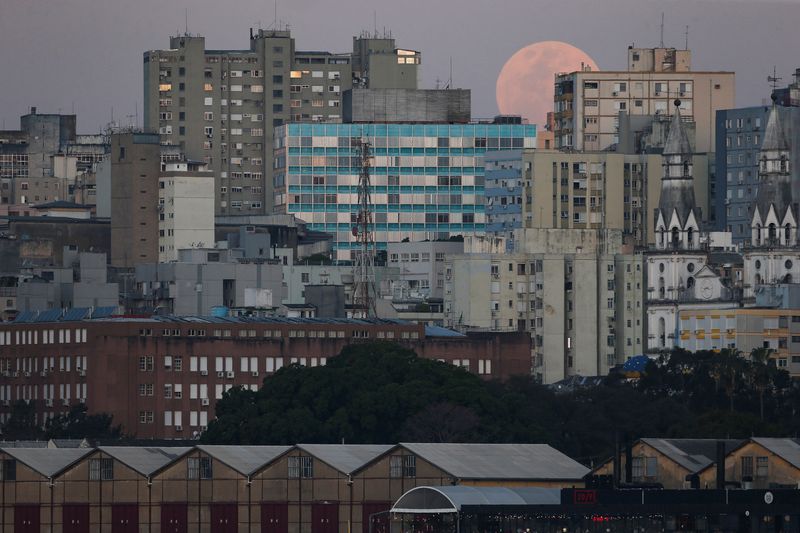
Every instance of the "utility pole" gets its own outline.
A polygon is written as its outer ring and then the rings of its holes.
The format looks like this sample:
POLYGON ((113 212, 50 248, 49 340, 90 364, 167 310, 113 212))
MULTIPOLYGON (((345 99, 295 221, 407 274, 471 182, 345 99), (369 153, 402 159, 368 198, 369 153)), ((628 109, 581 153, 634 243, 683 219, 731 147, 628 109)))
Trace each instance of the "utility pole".
POLYGON ((376 298, 374 265, 375 257, 375 246, 373 230, 373 216, 371 206, 371 194, 370 171, 371 166, 370 143, 362 138, 360 145, 361 170, 359 175, 358 194, 359 211, 357 215, 356 224, 351 231, 357 240, 358 246, 355 255, 353 270, 354 281, 353 300, 354 309, 360 310, 365 318, 374 318, 376 314, 375 296, 376 298))

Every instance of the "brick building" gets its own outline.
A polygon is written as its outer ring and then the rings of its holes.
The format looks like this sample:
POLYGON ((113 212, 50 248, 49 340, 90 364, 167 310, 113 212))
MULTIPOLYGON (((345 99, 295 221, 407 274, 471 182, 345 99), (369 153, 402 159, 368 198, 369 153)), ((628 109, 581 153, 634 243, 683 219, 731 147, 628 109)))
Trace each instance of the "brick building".
POLYGON ((460 335, 414 323, 389 320, 177 317, 111 317, 112 308, 21 313, 13 323, 0 324, 0 424, 9 418, 13 401, 22 400, 35 402, 38 422, 43 423, 77 402, 86 403, 90 411, 109 412, 126 433, 142 438, 191 438, 199 434, 214 416, 214 403, 231 387, 242 386, 256 390, 267 376, 289 364, 321 366, 352 342, 385 340, 397 342, 424 357, 454 364, 489 379, 530 373, 530 339, 524 333, 460 335))

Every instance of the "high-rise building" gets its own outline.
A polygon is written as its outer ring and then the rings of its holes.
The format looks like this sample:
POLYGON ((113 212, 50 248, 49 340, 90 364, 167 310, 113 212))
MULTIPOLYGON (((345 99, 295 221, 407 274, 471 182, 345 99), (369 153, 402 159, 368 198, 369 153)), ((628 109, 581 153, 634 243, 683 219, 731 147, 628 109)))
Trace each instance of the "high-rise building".
POLYGON ((485 232, 484 157, 485 151, 533 148, 536 144, 536 126, 524 124, 501 124, 494 123, 446 124, 377 124, 287 124, 275 130, 275 212, 292 214, 309 223, 311 229, 335 234, 334 247, 337 259, 349 259, 357 244, 352 231, 358 211, 357 188, 361 167, 360 144, 363 138, 371 144, 372 159, 371 176, 375 239, 378 250, 385 250, 387 242, 416 241, 485 232))
MULTIPOLYGON (((731 231, 734 243, 740 244, 745 243, 751 239, 750 224, 753 213, 753 206, 759 189, 759 155, 770 108, 769 104, 718 111, 716 115, 716 188, 717 192, 715 204, 717 229, 731 231)), ((776 100, 776 110, 790 146, 792 194, 796 197, 800 197, 800 136, 792 132, 800 132, 800 99, 796 95, 800 94, 800 81, 796 81, 787 87, 775 90, 776 100)))
POLYGON ((68 193, 67 180, 56 176, 53 157, 64 152, 69 143, 74 143, 76 139, 76 115, 46 114, 37 113, 37 108, 32 107, 30 113, 21 117, 19 130, 0 131, 0 198, 3 204, 25 204, 42 203, 66 199, 68 193))
POLYGON ((120 133, 111 136, 111 182, 110 186, 111 212, 111 265, 115 267, 131 267, 138 263, 157 262, 159 257, 159 178, 161 166, 161 156, 159 135, 142 133, 120 133))
POLYGON ((354 40, 354 53, 306 52, 295 50, 294 40, 288 30, 259 30, 251 34, 249 50, 206 50, 204 37, 185 34, 170 39, 170 50, 150 50, 144 54, 144 125, 146 130, 160 133, 163 142, 178 145, 188 159, 205 161, 216 177, 215 195, 216 213, 223 215, 245 215, 271 213, 273 200, 272 157, 274 128, 288 122, 341 122, 341 93, 352 86, 354 62, 359 65, 358 80, 362 86, 392 87, 396 83, 403 87, 415 88, 420 54, 395 48, 393 39, 358 38, 354 40))
POLYGON ((465 254, 447 258, 445 266, 444 326, 461 330, 526 331, 531 335, 533 346, 531 366, 535 377, 546 383, 552 383, 573 375, 594 376, 607 374, 610 368, 643 351, 642 299, 644 292, 641 258, 622 244, 622 231, 616 230, 565 229, 518 229, 515 252, 506 252, 502 243, 494 250, 476 250, 467 245, 465 254))
MULTIPOLYGON (((661 155, 656 153, 638 154, 625 154, 613 152, 568 152, 541 150, 526 150, 520 155, 523 162, 522 212, 522 228, 598 229, 602 228, 622 230, 627 242, 641 246, 654 243, 655 236, 652 215, 660 200, 661 155)), ((693 154, 692 159, 696 175, 698 204, 707 205, 708 157, 704 154, 693 154)))
POLYGON ((638 115, 668 114, 673 99, 681 98, 681 109, 685 119, 696 123, 696 152, 712 152, 714 148, 715 130, 714 116, 717 110, 732 108, 734 101, 734 72, 691 71, 691 51, 671 48, 659 48, 647 49, 630 47, 628 51, 627 71, 594 71, 589 69, 557 75, 555 80, 554 109, 555 115, 554 135, 556 148, 580 150, 605 150, 619 143, 619 123, 621 114, 638 115))

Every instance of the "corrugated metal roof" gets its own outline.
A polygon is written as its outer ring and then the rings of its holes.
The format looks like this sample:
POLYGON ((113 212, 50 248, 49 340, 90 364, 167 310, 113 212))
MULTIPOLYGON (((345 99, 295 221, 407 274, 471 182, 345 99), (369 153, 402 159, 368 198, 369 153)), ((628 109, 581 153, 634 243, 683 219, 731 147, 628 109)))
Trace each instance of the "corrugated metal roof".
POLYGON ((126 446, 101 446, 98 449, 145 476, 148 476, 192 449, 191 447, 148 447, 126 446))
POLYGON ((446 471, 454 477, 462 479, 501 479, 516 480, 520 479, 539 480, 551 479, 556 480, 579 480, 588 473, 589 469, 548 445, 544 444, 462 444, 440 443, 400 443, 403 447, 425 460, 446 471))
POLYGON ((94 450, 90 448, 12 448, 1 448, 4 452, 46 477, 53 477, 94 450))
POLYGON ((394 447, 394 445, 353 445, 299 444, 297 447, 303 450, 333 467, 345 474, 350 474, 364 466, 376 458, 394 447))
MULTIPOLYGON (((716 461, 716 444, 719 439, 678 439, 644 438, 640 440, 657 450, 682 467, 693 473, 704 469, 716 461)), ((726 445, 726 454, 738 446, 743 441, 730 439, 724 441, 726 445)))
POLYGON ((561 491, 557 488, 529 487, 489 487, 456 485, 454 486, 425 486, 413 488, 401 496, 391 509, 391 513, 429 514, 434 513, 453 513, 460 512, 464 506, 553 505, 561 505, 561 491))
POLYGON ((216 445, 201 445, 196 447, 209 455, 241 473, 247 475, 251 474, 274 460, 278 457, 292 448, 291 446, 238 446, 216 445))
POLYGON ((800 440, 789 438, 751 438, 752 441, 762 446, 771 452, 777 455, 797 468, 800 468, 800 440))

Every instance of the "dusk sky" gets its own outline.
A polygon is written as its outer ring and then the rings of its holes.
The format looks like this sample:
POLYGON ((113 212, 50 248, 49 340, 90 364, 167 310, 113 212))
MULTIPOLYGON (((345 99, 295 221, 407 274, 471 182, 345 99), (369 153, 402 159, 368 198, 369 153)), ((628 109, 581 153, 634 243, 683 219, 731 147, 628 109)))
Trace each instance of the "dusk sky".
MULTIPOLYGON (((496 114, 495 81, 505 61, 521 47, 542 40, 561 40, 585 50, 603 70, 623 69, 628 45, 658 46, 661 12, 665 12, 665 45, 683 48, 685 25, 689 25, 689 47, 693 50, 695 70, 735 70, 737 105, 757 105, 770 94, 766 78, 775 65, 785 85, 800 62, 799 1, 679 0, 646 1, 640 0, 405 0, 401 1, 327 0, 279 0, 277 18, 289 24, 298 50, 351 51, 353 35, 373 28, 374 15, 380 32, 390 29, 399 46, 422 51, 422 88, 434 88, 437 78, 446 82, 452 56, 454 86, 472 89, 473 117, 489 117, 496 114)), ((5 130, 19 127, 19 116, 35 105, 42 112, 77 113, 79 133, 96 132, 110 120, 112 107, 116 118, 126 124, 138 104, 139 117, 142 111, 142 53, 148 49, 168 48, 168 37, 182 31, 187 8, 189 33, 205 35, 208 48, 248 48, 248 28, 273 24, 273 0, 140 0, 124 2, 116 0, 0 0, 0 119, 5 130)))

